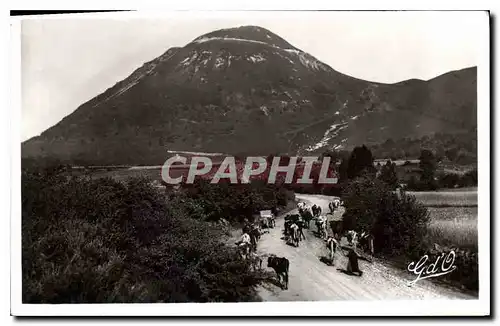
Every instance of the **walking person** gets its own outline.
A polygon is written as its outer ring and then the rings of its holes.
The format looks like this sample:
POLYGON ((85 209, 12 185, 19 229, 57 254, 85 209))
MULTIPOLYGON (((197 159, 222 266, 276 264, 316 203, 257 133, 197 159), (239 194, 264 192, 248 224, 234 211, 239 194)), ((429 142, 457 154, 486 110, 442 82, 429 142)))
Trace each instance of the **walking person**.
POLYGON ((358 273, 361 277, 363 273, 359 268, 359 264, 358 260, 360 257, 356 251, 354 247, 348 249, 348 254, 346 255, 348 259, 348 263, 346 269, 348 273, 354 274, 358 273))

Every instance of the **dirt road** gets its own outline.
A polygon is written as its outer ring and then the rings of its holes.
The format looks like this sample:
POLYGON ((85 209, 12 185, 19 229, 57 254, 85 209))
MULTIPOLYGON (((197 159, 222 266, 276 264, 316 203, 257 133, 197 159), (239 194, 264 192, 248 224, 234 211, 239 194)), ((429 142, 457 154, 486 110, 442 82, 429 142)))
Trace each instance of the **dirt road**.
MULTIPOLYGON (((298 248, 288 245, 281 239, 284 220, 282 216, 277 219, 276 227, 268 234, 264 234, 258 244, 258 254, 275 254, 279 256, 288 258, 290 262, 289 290, 282 290, 274 285, 266 283, 259 288, 259 294, 263 301, 318 301, 341 300, 366 300, 423 299, 478 299, 476 297, 434 284, 426 280, 421 280, 411 287, 407 285, 407 282, 414 280, 416 276, 406 271, 386 266, 376 261, 372 263, 360 260, 360 269, 364 272, 361 277, 348 275, 337 269, 345 269, 347 264, 347 258, 337 251, 333 266, 328 266, 319 259, 327 254, 327 249, 324 241, 316 237, 313 233, 315 228, 311 222, 311 230, 305 230, 306 240, 301 241, 298 248)), ((297 195, 298 199, 321 206, 324 212, 328 212, 328 203, 333 197, 317 195, 297 195)), ((334 219, 340 219, 343 213, 343 207, 334 213, 334 219)), ((267 261, 264 261, 263 266, 267 266, 267 261)))

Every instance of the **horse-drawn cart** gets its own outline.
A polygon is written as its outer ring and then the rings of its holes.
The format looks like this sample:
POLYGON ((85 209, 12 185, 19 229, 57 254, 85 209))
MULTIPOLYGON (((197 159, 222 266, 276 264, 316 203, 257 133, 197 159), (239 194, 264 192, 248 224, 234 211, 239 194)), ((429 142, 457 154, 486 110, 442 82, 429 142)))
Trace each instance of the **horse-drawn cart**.
POLYGON ((275 217, 271 210, 262 210, 264 211, 260 211, 260 222, 262 227, 267 228, 274 228, 275 226, 275 217))

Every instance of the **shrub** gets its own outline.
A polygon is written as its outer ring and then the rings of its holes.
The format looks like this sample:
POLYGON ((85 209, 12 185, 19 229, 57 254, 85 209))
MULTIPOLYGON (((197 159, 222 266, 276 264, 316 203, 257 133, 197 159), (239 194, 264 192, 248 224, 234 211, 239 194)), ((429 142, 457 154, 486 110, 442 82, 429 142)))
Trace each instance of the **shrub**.
MULTIPOLYGON (((231 301, 252 301, 255 296, 254 287, 262 277, 257 273, 250 271, 248 264, 238 259, 235 249, 222 243, 223 230, 203 220, 206 212, 200 203, 185 195, 172 195, 169 201, 144 179, 130 179, 123 184, 111 179, 92 179, 84 177, 65 177, 60 174, 24 171, 22 175, 22 255, 23 303, 30 303, 190 302, 231 301)), ((212 206, 224 215, 225 203, 219 200, 212 206)), ((227 194, 228 189, 220 188, 221 194, 227 194)))
POLYGON ((223 218, 231 222, 240 222, 245 218, 251 218, 253 214, 257 213, 261 210, 270 210, 282 206, 286 206, 291 197, 294 201, 294 193, 282 187, 266 183, 260 180, 255 180, 248 184, 239 184, 235 185, 227 183, 211 184, 208 181, 200 179, 195 182, 192 186, 186 188, 186 202, 193 217, 210 221, 214 221, 223 218))
POLYGON ((439 177, 439 181, 438 182, 440 187, 445 188, 454 188, 459 184, 460 180, 461 179, 459 175, 454 173, 444 173, 439 177))
POLYGON ((344 223, 347 228, 370 231, 374 236, 374 248, 376 252, 391 255, 407 254, 418 251, 422 248, 430 218, 427 208, 416 201, 415 197, 407 194, 403 191, 398 194, 392 192, 389 186, 380 180, 365 177, 356 179, 350 182, 344 192, 344 201, 346 209, 344 216, 344 223))
POLYGON ((477 186, 478 184, 478 173, 477 169, 474 169, 467 172, 462 176, 458 182, 459 187, 468 187, 477 186))

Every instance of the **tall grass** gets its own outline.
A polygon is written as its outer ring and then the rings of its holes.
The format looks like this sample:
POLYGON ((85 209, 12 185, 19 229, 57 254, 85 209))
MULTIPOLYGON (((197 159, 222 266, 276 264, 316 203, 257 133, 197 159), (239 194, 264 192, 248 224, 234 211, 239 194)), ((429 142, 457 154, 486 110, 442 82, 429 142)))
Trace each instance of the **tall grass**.
POLYGON ((423 192, 406 192, 412 195, 418 200, 428 207, 476 207, 478 203, 477 191, 427 191, 423 192))
POLYGON ((431 242, 449 246, 456 246, 460 248, 476 251, 478 250, 478 233, 477 212, 477 208, 449 207, 451 208, 429 208, 431 216, 431 220, 428 231, 428 237, 431 242))
POLYGON ((446 275, 443 280, 462 286, 471 290, 477 291, 479 282, 478 267, 478 238, 477 207, 443 207, 439 208, 433 207, 428 209, 431 217, 425 242, 427 243, 428 249, 426 253, 430 255, 432 261, 442 253, 447 253, 451 250, 455 251, 456 258, 455 263, 457 270, 452 273, 446 275), (433 243, 442 246, 442 252, 436 252, 432 253, 433 243))

